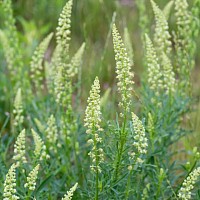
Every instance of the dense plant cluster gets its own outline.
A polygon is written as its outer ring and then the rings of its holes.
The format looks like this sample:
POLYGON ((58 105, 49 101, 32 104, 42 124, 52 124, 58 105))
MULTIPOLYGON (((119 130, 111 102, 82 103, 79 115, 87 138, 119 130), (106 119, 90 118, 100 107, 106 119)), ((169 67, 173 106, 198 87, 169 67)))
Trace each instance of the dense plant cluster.
POLYGON ((86 56, 87 42, 83 42, 73 56, 73 50, 71 29, 74 1, 67 1, 59 17, 56 31, 47 35, 35 49, 30 58, 20 42, 20 37, 15 22, 11 0, 2 0, 0 4, 5 16, 3 27, 0 31, 0 39, 3 50, 3 54, 6 62, 1 62, 2 68, 0 78, 1 101, 5 104, 2 110, 7 113, 7 118, 1 120, 0 145, 0 195, 2 200, 29 199, 60 199, 64 200, 77 199, 117 199, 121 200, 178 199, 183 200, 200 199, 200 154, 195 146, 186 157, 189 161, 180 159, 178 148, 182 145, 181 139, 191 132, 183 126, 192 109, 193 99, 192 95, 191 74, 195 64, 196 40, 199 35, 200 0, 195 0, 189 5, 186 0, 178 0, 170 1, 162 10, 153 0, 149 1, 154 18, 153 31, 149 27, 150 22, 147 14, 144 0, 137 0, 136 4, 139 12, 139 23, 144 52, 144 59, 140 61, 145 67, 145 71, 141 77, 141 84, 139 88, 135 81, 135 57, 131 42, 131 34, 125 25, 123 37, 119 30, 119 23, 114 12, 111 22, 108 37, 112 37, 115 62, 116 84, 109 88, 103 94, 104 86, 101 75, 94 70, 95 78, 90 90, 87 94, 87 106, 83 105, 81 93, 84 83, 82 79, 82 65, 86 56), (170 14, 174 17, 175 23, 173 28, 168 22, 170 14), (111 89, 117 95, 112 103, 111 89), (55 47, 52 46, 55 38, 55 47))

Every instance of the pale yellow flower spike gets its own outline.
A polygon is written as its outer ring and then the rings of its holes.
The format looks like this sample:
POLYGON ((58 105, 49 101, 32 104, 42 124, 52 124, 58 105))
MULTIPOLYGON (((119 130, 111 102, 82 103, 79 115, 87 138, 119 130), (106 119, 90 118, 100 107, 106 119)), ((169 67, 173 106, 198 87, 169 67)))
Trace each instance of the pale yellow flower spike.
POLYGON ((56 38, 57 44, 59 47, 60 53, 61 53, 66 56, 67 55, 68 55, 69 46, 69 42, 71 39, 70 34, 71 36, 71 30, 70 32, 71 24, 71 17, 73 1, 71 0, 69 0, 64 7, 60 15, 58 22, 58 26, 56 30, 57 30, 56 34, 56 38))
POLYGON ((41 159, 39 160, 48 159, 49 157, 49 156, 46 152, 46 147, 43 141, 37 133, 32 129, 31 130, 33 137, 35 145, 35 147, 34 154, 36 159, 41 159))
POLYGON ((102 142, 102 138, 100 138, 98 132, 103 130, 102 129, 100 125, 101 121, 100 98, 100 86, 99 82, 98 77, 96 77, 92 86, 90 93, 90 95, 87 101, 88 105, 85 112, 85 117, 84 122, 85 122, 84 126, 88 128, 87 129, 86 133, 91 135, 93 139, 89 139, 88 142, 91 146, 92 144, 92 149, 89 154, 90 158, 91 156, 92 162, 93 164, 90 166, 93 171, 95 171, 98 169, 99 172, 101 172, 101 170, 99 165, 102 161, 103 163, 103 149, 97 147, 97 144, 102 142), (97 158, 98 156, 98 160, 97 158))
POLYGON ((27 182, 25 183, 24 187, 29 189, 29 190, 33 191, 35 190, 37 177, 40 165, 38 165, 40 164, 36 165, 35 169, 34 167, 33 169, 29 174, 27 178, 27 182))
POLYGON ((16 200, 20 198, 17 196, 16 195, 16 171, 15 173, 16 167, 17 167, 15 163, 10 167, 10 168, 7 174, 6 173, 6 178, 4 183, 3 200, 16 200))
POLYGON ((25 129, 23 129, 18 136, 17 139, 16 143, 14 145, 14 153, 13 160, 17 161, 16 162, 16 165, 19 165, 21 163, 26 163, 27 161, 25 155, 26 151, 25 150, 25 129))
POLYGON ((195 169, 194 169, 184 181, 181 188, 180 189, 178 193, 178 196, 180 200, 188 200, 193 199, 192 196, 191 190, 194 188, 194 184, 196 183, 199 178, 200 174, 200 167, 199 167, 195 169))
POLYGON ((71 200, 76 189, 77 189, 78 183, 76 183, 67 193, 62 199, 63 200, 71 200))
POLYGON ((134 75, 131 71, 131 66, 129 57, 126 49, 124 45, 121 37, 117 29, 115 24, 114 23, 112 31, 114 48, 116 65, 116 70, 118 82, 117 84, 119 93, 121 94, 121 101, 119 104, 119 105, 123 110, 124 113, 121 112, 120 115, 122 117, 127 114, 130 110, 131 101, 132 97, 131 93, 133 90, 133 83, 134 85, 133 79, 132 81, 134 75))
MULTIPOLYGON (((133 113, 132 114, 132 120, 134 132, 134 136, 133 139, 134 141, 132 145, 136 148, 138 154, 140 154, 137 156, 140 156, 147 153, 147 149, 148 145, 147 141, 148 141, 146 136, 145 133, 145 129, 140 119, 133 113)), ((134 159, 136 153, 134 152, 129 152, 130 159, 134 159)), ((142 162, 141 158, 138 158, 137 162, 142 162)))

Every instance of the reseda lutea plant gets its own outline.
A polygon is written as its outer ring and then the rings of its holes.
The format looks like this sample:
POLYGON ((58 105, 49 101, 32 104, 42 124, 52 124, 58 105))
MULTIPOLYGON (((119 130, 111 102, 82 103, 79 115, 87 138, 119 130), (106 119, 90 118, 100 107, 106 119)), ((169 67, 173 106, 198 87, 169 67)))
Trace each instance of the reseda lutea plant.
POLYGON ((199 0, 195 0, 190 12, 186 0, 177 0, 169 2, 163 10, 154 1, 150 0, 152 12, 155 17, 155 28, 153 37, 147 26, 151 23, 146 15, 145 1, 137 1, 140 17, 140 24, 145 52, 145 72, 141 78, 141 87, 134 83, 134 59, 130 33, 127 27, 123 27, 124 34, 120 34, 120 29, 113 19, 110 25, 116 66, 115 70, 116 74, 117 102, 116 108, 106 110, 106 112, 116 112, 115 119, 109 119, 101 107, 103 101, 109 105, 109 94, 105 99, 103 94, 104 86, 101 75, 95 73, 96 78, 91 78, 93 83, 88 94, 87 106, 83 108, 83 104, 77 105, 74 99, 78 98, 83 99, 78 93, 82 90, 81 71, 81 66, 86 56, 85 50, 87 45, 83 42, 75 53, 72 52, 71 19, 73 8, 73 0, 67 1, 59 17, 56 31, 46 36, 35 50, 31 58, 27 58, 26 62, 21 59, 25 55, 20 43, 10 0, 3 0, 1 4, 6 15, 5 26, 0 31, 0 39, 2 43, 6 62, 7 81, 3 87, 10 93, 4 93, 4 99, 9 102, 11 111, 11 118, 7 118, 1 129, 0 164, 1 177, 0 186, 0 194, 3 200, 24 199, 50 200, 59 199, 65 200, 74 199, 88 199, 145 200, 174 199, 187 200, 200 198, 199 184, 200 170, 199 162, 200 154, 196 147, 187 157, 191 161, 174 160, 173 155, 179 152, 173 150, 173 145, 180 146, 180 139, 190 132, 183 129, 181 122, 190 109, 191 101, 189 89, 190 82, 189 77, 194 64, 195 41, 198 31, 194 33, 198 23, 192 23, 192 19, 200 13, 200 8, 194 8, 194 5, 199 5, 199 0), (177 21, 174 31, 168 21, 170 14, 174 16, 177 21), (47 51, 53 51, 47 62, 44 56, 47 51), (190 23, 194 28, 186 35, 190 23), (51 44, 55 38, 56 45, 53 50, 51 44), (174 2, 175 10, 171 9, 174 2), (190 68, 185 68, 191 63, 190 68))

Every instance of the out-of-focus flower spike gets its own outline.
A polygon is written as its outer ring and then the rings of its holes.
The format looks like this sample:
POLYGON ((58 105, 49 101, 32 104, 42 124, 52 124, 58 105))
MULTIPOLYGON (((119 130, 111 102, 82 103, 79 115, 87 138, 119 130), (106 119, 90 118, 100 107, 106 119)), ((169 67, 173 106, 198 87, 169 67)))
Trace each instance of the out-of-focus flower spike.
POLYGON ((68 66, 67 72, 69 76, 70 77, 74 77, 78 72, 78 67, 81 65, 83 53, 84 53, 85 45, 85 43, 83 43, 76 53, 72 58, 70 64, 68 66))
POLYGON ((163 88, 162 77, 161 68, 160 70, 160 65, 159 65, 155 50, 151 41, 148 35, 146 33, 145 37, 146 41, 146 55, 148 70, 147 68, 148 76, 148 81, 147 79, 150 89, 151 89, 156 93, 154 94, 159 95, 160 90, 163 88))
POLYGON ((42 82, 44 78, 43 73, 43 67, 42 63, 43 61, 44 55, 53 36, 53 33, 50 33, 39 45, 34 52, 30 65, 31 77, 32 81, 34 84, 36 91, 39 88, 43 89, 44 84, 42 82))
POLYGON ((173 68, 170 60, 165 53, 163 53, 162 58, 163 74, 163 80, 164 88, 166 92, 166 94, 170 94, 171 93, 173 94, 175 91, 175 81, 176 83, 175 77, 175 73, 173 72, 173 68))
POLYGON ((166 18, 166 20, 168 20, 170 15, 171 10, 174 4, 174 1, 172 0, 173 1, 169 1, 166 5, 163 10, 163 12, 166 18))
POLYGON ((14 120, 13 124, 16 126, 21 126, 24 120, 23 111, 22 95, 21 89, 20 87, 17 91, 17 93, 15 97, 14 104, 13 115, 14 113, 14 120))
POLYGON ((134 63, 133 62, 133 55, 134 57, 133 53, 133 49, 131 40, 129 32, 127 27, 125 27, 124 30, 124 44, 127 50, 128 55, 130 60, 130 64, 132 67, 134 63))
POLYGON ((151 0, 152 7, 154 12, 156 23, 154 39, 155 44, 156 48, 156 49, 159 54, 163 52, 167 54, 169 56, 171 52, 171 43, 170 39, 171 37, 169 33, 169 30, 168 23, 164 14, 162 10, 159 9, 159 8, 153 0, 151 0))
POLYGON ((57 150, 56 146, 58 146, 59 145, 57 139, 58 141, 58 130, 56 125, 56 121, 54 115, 51 115, 48 119, 47 123, 47 127, 45 131, 46 137, 50 146, 50 150, 55 151, 53 152, 57 152, 57 150))

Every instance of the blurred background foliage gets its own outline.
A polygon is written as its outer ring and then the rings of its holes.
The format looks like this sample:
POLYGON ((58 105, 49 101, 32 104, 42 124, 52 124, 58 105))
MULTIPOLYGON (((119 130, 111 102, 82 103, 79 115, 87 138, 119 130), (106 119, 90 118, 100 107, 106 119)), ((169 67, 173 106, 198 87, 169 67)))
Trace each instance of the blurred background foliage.
MULTIPOLYGON (((112 102, 116 95, 115 80, 115 65, 113 47, 110 27, 112 20, 116 16, 116 22, 122 34, 124 27, 127 27, 129 31, 134 52, 134 63, 133 70, 135 73, 135 87, 139 86, 142 78, 142 74, 145 70, 143 48, 141 38, 141 32, 139 24, 139 15, 137 7, 137 0, 74 0, 72 16, 72 32, 71 51, 72 55, 84 40, 86 43, 86 50, 83 61, 82 70, 82 97, 81 95, 82 104, 85 104, 85 100, 92 82, 95 76, 99 75, 105 97, 111 92, 110 98, 110 102, 112 102)), ((29 66, 31 56, 34 50, 41 40, 50 32, 55 32, 57 24, 57 20, 62 9, 67 0, 14 0, 13 3, 14 16, 16 20, 17 29, 19 30, 21 46, 26 55, 24 59, 27 63, 27 66, 29 66)), ((193 111, 184 125, 195 131, 189 138, 184 139, 184 143, 189 147, 192 142, 192 146, 200 146, 200 86, 199 88, 200 82, 199 76, 200 72, 200 52, 198 51, 198 55, 196 55, 196 65, 192 75, 194 102, 193 111)), ((146 25, 151 35, 153 34, 154 24, 154 18, 150 3, 148 0, 144 0, 149 23, 146 25)), ((1 66, 0 73, 2 73, 5 66, 5 61, 3 55, 2 48, 0 48, 0 62, 1 66)), ((50 56, 55 46, 55 40, 53 40, 46 55, 47 61, 50 56)), ((161 9, 168 3, 168 0, 156 0, 157 3, 161 9)), ((1 118, 5 118, 6 115, 4 106, 5 102, 1 101, 1 118)), ((175 20, 170 14, 169 22, 170 28, 174 28, 175 20)), ((3 11, 0 10, 0 19, 3 19, 7 16, 3 16, 3 11)), ((0 20, 0 28, 3 28, 3 20, 0 20)), ((198 40, 197 48, 199 47, 200 41, 200 37, 198 40)), ((1 84, 6 80, 1 80, 0 83, 1 84)), ((112 116, 116 116, 114 112, 112 116)))

